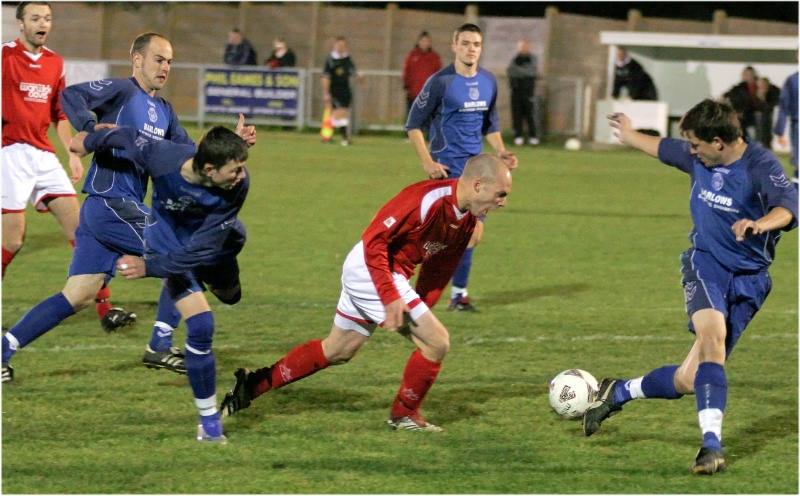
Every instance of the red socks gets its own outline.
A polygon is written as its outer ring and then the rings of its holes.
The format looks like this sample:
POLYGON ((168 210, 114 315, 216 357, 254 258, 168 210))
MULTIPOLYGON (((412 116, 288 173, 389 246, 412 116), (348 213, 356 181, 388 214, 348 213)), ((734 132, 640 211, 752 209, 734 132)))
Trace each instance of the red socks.
POLYGON ((4 277, 5 272, 6 268, 11 262, 15 255, 16 254, 9 251, 4 248, 2 248, 2 277, 4 277))
POLYGON ((291 383, 313 374, 328 367, 329 363, 323 352, 322 345, 322 340, 312 340, 296 347, 284 357, 267 369, 259 369, 255 372, 256 382, 251 393, 253 398, 257 397, 271 389, 277 389, 291 383))
POLYGON ((97 294, 95 298, 96 306, 96 311, 101 320, 112 308, 111 304, 108 300, 110 297, 110 291, 108 286, 105 284, 97 294))
POLYGON ((390 415, 392 419, 399 419, 418 411, 426 395, 435 381, 441 368, 441 362, 433 362, 425 358, 418 348, 412 354, 406 365, 401 386, 392 406, 390 415))

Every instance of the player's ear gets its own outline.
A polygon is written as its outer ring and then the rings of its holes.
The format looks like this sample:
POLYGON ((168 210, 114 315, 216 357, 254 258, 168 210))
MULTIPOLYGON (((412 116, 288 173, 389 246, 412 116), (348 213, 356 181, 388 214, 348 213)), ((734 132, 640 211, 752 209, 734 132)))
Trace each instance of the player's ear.
POLYGON ((204 176, 209 177, 211 177, 214 171, 215 171, 215 167, 211 164, 210 163, 206 163, 203 167, 203 172, 204 176))

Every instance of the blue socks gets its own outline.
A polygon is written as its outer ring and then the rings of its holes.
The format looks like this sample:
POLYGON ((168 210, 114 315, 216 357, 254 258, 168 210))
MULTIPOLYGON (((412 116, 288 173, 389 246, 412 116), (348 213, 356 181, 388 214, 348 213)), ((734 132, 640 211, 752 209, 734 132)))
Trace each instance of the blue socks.
POLYGON ((72 306, 63 294, 60 292, 36 305, 23 316, 8 332, 2 339, 2 362, 7 363, 18 349, 23 348, 51 329, 55 327, 64 320, 75 313, 72 306))
POLYGON ((618 405, 622 405, 633 399, 640 398, 678 399, 684 396, 676 391, 674 385, 674 376, 679 366, 677 365, 671 365, 655 369, 645 376, 640 378, 626 381, 620 381, 614 391, 614 402, 618 405))
POLYGON ((646 398, 680 399, 683 395, 677 392, 674 385, 674 377, 679 365, 671 365, 659 368, 652 371, 643 378, 641 385, 642 391, 646 398))
POLYGON ((703 447, 718 451, 722 449, 721 444, 721 433, 722 419, 727 399, 727 381, 725 371, 722 365, 712 362, 704 362, 699 365, 694 384, 700 426, 703 434, 703 447))
POLYGON ((456 270, 452 279, 452 285, 459 288, 467 288, 468 282, 472 261, 472 255, 475 248, 468 248, 464 253, 456 270))
POLYGON ((217 412, 215 394, 216 382, 215 358, 211 348, 214 329, 214 320, 212 312, 208 311, 196 315, 186 320, 187 330, 187 336, 185 354, 185 362, 189 381, 201 416, 207 416, 217 412))
POLYGON ((162 287, 156 320, 149 345, 150 349, 157 352, 169 350, 173 342, 173 333, 180 321, 180 315, 175 307, 174 303, 167 290, 166 287, 162 287))

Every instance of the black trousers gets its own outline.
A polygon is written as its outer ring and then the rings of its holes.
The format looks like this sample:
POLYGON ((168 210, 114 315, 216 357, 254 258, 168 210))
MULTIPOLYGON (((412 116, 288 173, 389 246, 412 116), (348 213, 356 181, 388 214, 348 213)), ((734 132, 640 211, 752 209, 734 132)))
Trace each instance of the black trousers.
POLYGON ((521 137, 525 136, 523 128, 526 123, 528 128, 528 138, 536 137, 536 132, 534 120, 532 95, 526 92, 511 91, 511 101, 512 119, 515 137, 521 137))

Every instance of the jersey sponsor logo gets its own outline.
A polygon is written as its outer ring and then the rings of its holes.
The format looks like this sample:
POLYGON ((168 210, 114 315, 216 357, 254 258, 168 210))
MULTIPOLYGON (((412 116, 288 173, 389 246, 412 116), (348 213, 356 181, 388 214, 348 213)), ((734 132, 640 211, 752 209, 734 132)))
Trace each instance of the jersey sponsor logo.
POLYGON ((787 188, 790 186, 790 182, 784 173, 777 176, 775 175, 769 175, 770 179, 777 188, 787 188))
POLYGON ((424 258, 428 258, 445 249, 448 245, 439 242, 429 241, 422 246, 426 253, 425 252, 424 258))
POLYGON ((383 221, 384 225, 388 228, 395 224, 396 222, 396 220, 392 217, 391 216, 389 217, 383 221))
POLYGON ((701 188, 698 198, 711 206, 718 205, 728 207, 732 206, 733 202, 732 198, 725 196, 716 194, 712 191, 709 191, 703 188, 701 188))
POLYGON ((721 173, 718 172, 713 174, 711 182, 712 187, 717 191, 720 191, 724 185, 724 181, 723 177, 721 173))
POLYGON ((472 111, 475 110, 484 110, 488 109, 488 105, 486 101, 469 101, 464 103, 464 109, 472 111))
POLYGON ((38 64, 29 64, 29 67, 32 68, 41 68, 42 66, 38 64))
MULTIPOLYGON (((143 123, 143 129, 145 133, 149 136, 160 138, 164 138, 166 130, 156 127, 146 123, 143 123)), ((157 115, 156 118, 157 120, 157 115)), ((151 119, 152 121, 152 116, 151 119)))
POLYGON ((31 101, 35 102, 46 103, 52 91, 51 86, 43 84, 20 82, 19 90, 28 95, 23 99, 26 101, 31 101))
POLYGON ((168 199, 162 203, 167 210, 182 212, 195 212, 202 213, 202 206, 198 205, 194 199, 188 196, 181 196, 176 200, 168 199))
POLYGON ((455 224, 451 224, 453 223, 449 224, 449 227, 453 229, 459 229, 459 226, 455 224))
POLYGON ((480 97, 480 93, 478 88, 476 87, 471 87, 470 89, 469 87, 468 95, 471 100, 476 100, 480 97))

